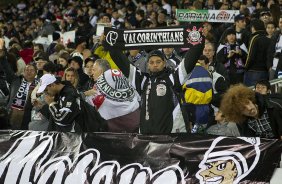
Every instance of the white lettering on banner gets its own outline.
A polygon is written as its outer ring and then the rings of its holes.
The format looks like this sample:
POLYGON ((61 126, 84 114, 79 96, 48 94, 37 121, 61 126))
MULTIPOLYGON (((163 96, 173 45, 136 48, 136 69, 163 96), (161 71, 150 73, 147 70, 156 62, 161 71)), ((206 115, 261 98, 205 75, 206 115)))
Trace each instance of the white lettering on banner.
POLYGON ((28 86, 27 82, 22 82, 22 83, 19 89, 17 94, 17 98, 22 98, 23 94, 24 95, 26 96, 28 92, 27 84, 28 86))
POLYGON ((0 176, 4 184, 12 184, 19 183, 21 184, 28 183, 47 184, 45 183, 83 184, 89 182, 93 184, 102 183, 108 184, 112 183, 123 184, 135 183, 142 184, 183 184, 185 183, 182 169, 177 165, 169 166, 154 173, 152 171, 149 167, 144 167, 138 163, 129 164, 121 167, 119 163, 115 161, 108 161, 100 162, 100 152, 95 149, 88 149, 85 151, 70 157, 68 151, 66 154, 56 157, 52 157, 59 154, 50 155, 54 152, 53 147, 54 144, 52 136, 36 132, 27 132, 24 136, 16 140, 7 153, 0 158, 0 176))
POLYGON ((206 22, 204 21, 213 22, 234 22, 234 20, 235 16, 239 14, 239 11, 235 10, 191 10, 177 9, 177 15, 178 21, 189 22, 206 22))
POLYGON ((126 79, 126 78, 121 79, 115 78, 115 88, 112 88, 105 79, 104 77, 100 77, 97 81, 96 83, 98 88, 100 92, 106 96, 106 98, 108 98, 112 100, 121 102, 126 101, 131 101, 134 97, 135 96, 134 89, 133 87, 128 85, 126 79), (118 91, 115 89, 119 89, 124 90, 126 91, 118 91))
POLYGON ((140 30, 126 31, 124 31, 123 38, 124 38, 125 46, 126 47, 142 45, 162 45, 166 44, 179 45, 183 45, 184 43, 183 32, 183 28, 179 28, 181 29, 167 29, 163 30, 161 29, 157 30, 157 29, 150 30, 146 30, 146 34, 145 32, 140 32, 140 30))

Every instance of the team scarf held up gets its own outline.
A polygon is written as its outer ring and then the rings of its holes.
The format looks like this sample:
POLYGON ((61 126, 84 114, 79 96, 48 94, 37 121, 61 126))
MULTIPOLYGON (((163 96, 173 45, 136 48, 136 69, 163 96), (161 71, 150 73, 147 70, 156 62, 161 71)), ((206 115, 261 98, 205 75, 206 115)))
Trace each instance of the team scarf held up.
POLYGON ((105 27, 105 36, 104 47, 108 48, 108 49, 112 48, 127 49, 149 49, 147 48, 153 49, 173 47, 184 48, 182 47, 189 48, 199 44, 204 44, 204 39, 202 33, 202 24, 189 24, 188 26, 178 27, 153 28, 145 29, 123 30, 105 27))
POLYGON ((38 82, 37 80, 31 83, 26 81, 27 80, 23 79, 21 84, 16 95, 13 100, 12 104, 12 108, 20 110, 23 110, 25 106, 28 96, 29 93, 34 89, 38 82))

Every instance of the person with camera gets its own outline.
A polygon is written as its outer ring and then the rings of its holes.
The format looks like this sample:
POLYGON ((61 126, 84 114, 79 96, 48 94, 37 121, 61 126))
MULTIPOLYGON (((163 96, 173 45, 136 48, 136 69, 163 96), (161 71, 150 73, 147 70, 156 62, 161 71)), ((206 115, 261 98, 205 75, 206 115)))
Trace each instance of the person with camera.
POLYGON ((216 59, 216 60, 224 65, 227 71, 229 76, 230 84, 235 84, 244 82, 243 81, 245 68, 244 67, 247 55, 247 49, 244 43, 240 44, 236 41, 236 31, 233 29, 227 29, 225 33, 225 38, 223 42, 219 46, 217 50, 216 59))

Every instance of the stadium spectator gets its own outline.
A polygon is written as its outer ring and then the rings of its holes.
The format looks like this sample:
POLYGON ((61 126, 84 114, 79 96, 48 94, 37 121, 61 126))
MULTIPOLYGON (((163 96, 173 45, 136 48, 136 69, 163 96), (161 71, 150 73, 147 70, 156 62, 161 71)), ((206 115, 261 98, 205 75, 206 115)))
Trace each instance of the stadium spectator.
POLYGON ((269 70, 269 79, 271 80, 278 77, 277 73, 281 70, 280 66, 282 62, 280 62, 281 53, 282 47, 282 35, 281 37, 282 29, 282 17, 280 17, 279 20, 279 30, 276 31, 273 35, 271 39, 271 40, 267 55, 268 55, 267 62, 268 65, 267 66, 269 70), (279 64, 279 68, 278 66, 279 64))
POLYGON ((206 132, 209 134, 220 136, 232 136, 236 137, 240 136, 240 133, 236 124, 237 123, 231 122, 226 121, 225 117, 221 111, 219 111, 221 110, 217 111, 215 115, 215 119, 217 122, 217 124, 209 127, 206 132))
POLYGON ((233 86, 224 94, 221 104, 221 109, 227 120, 228 121, 236 122, 238 126, 241 136, 257 136, 267 138, 276 138, 281 139, 282 137, 281 127, 282 113, 281 99, 281 94, 276 94, 262 95, 257 93, 251 89, 241 84, 233 86))
POLYGON ((236 31, 232 29, 228 29, 225 33, 226 36, 223 43, 218 47, 216 56, 216 60, 224 65, 229 75, 230 84, 234 84, 241 83, 243 82, 244 74, 244 67, 247 55, 247 48, 244 43, 240 44, 236 41, 236 31))
POLYGON ((48 105, 51 118, 50 119, 50 124, 48 128, 49 131, 72 132, 77 132, 100 131, 104 126, 105 121, 95 109, 81 99, 75 88, 71 85, 67 83, 64 83, 57 79, 54 75, 50 74, 46 74, 41 77, 40 86, 37 92, 39 94, 45 92, 45 101, 48 105))
POLYGON ((37 84, 37 82, 35 78, 37 71, 36 66, 29 64, 26 65, 23 76, 17 76, 14 71, 13 72, 6 58, 6 54, 4 46, 4 40, 0 38, 0 56, 1 60, 0 63, 2 68, 3 68, 7 78, 6 78, 8 83, 10 84, 10 95, 9 100, 7 104, 7 108, 9 113, 9 120, 12 129, 21 129, 22 127, 22 122, 24 114, 24 110, 26 103, 30 97, 30 94, 37 84))
POLYGON ((270 94, 271 92, 271 86, 269 81, 267 80, 260 80, 256 82, 255 87, 255 92, 259 93, 263 95, 270 94))
POLYGON ((267 79, 268 81, 268 73, 269 69, 267 66, 267 52, 270 45, 270 39, 266 37, 265 27, 263 22, 261 20, 255 19, 251 21, 251 26, 252 36, 249 47, 248 54, 245 67, 246 71, 244 77, 244 84, 248 86, 250 86, 255 85, 256 80, 267 79))
POLYGON ((94 64, 92 68, 93 77, 95 84, 92 89, 92 94, 87 97, 89 103, 94 106, 103 118, 107 120, 108 130, 110 132, 127 132, 129 133, 138 132, 140 119, 139 101, 139 96, 133 87, 119 70, 114 69, 110 69, 109 63, 105 60, 101 59, 97 59, 94 64), (119 95, 113 95, 120 93, 126 94, 119 97, 119 95))
POLYGON ((79 77, 78 73, 74 68, 70 67, 68 68, 64 71, 64 74, 62 78, 62 81, 69 81, 72 85, 73 87, 77 89, 78 87, 79 77))
POLYGON ((137 68, 130 64, 127 58, 120 50, 112 49, 110 50, 110 54, 114 61, 124 74, 131 82, 135 81, 134 86, 140 95, 142 99, 141 109, 140 128, 140 132, 143 134, 148 134, 171 133, 173 126, 173 112, 176 106, 174 99, 175 94, 172 89, 180 89, 182 84, 186 81, 184 81, 185 76, 192 71, 198 58, 202 51, 202 49, 200 46, 196 47, 189 50, 185 59, 179 66, 180 69, 172 70, 172 71, 165 67, 166 65, 165 59, 163 53, 158 50, 150 51, 148 59, 148 68, 150 73, 141 73, 137 68), (183 76, 183 78, 179 76, 183 76), (181 72, 186 71, 183 73, 181 72))

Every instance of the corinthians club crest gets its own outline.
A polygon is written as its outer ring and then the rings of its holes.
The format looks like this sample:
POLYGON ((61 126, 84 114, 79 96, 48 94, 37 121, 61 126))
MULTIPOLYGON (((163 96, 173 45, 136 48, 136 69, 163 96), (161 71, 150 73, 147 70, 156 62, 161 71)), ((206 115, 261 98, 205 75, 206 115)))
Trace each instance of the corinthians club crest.
POLYGON ((192 30, 189 28, 185 30, 188 32, 188 37, 187 39, 188 43, 192 44, 194 46, 198 44, 202 43, 203 38, 202 37, 201 33, 203 28, 201 26, 198 30, 196 26, 193 26, 192 30))

